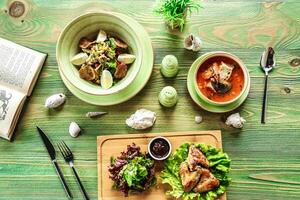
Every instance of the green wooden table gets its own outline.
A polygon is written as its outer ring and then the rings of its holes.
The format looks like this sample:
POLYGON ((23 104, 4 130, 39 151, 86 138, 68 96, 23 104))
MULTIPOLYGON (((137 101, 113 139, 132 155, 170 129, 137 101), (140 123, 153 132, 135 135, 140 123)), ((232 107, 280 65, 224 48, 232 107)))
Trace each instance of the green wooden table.
MULTIPOLYGON (((64 139, 73 150, 76 157, 75 163, 84 184, 92 199, 97 199, 96 135, 138 133, 126 127, 125 119, 138 108, 145 108, 155 111, 158 116, 156 124, 149 132, 204 130, 221 129, 224 149, 232 157, 232 169, 231 174, 233 181, 228 192, 228 199, 300 199, 300 66, 300 2, 296 0, 288 0, 281 2, 273 2, 233 0, 220 1, 206 0, 203 4, 204 8, 190 19, 183 33, 167 31, 161 18, 153 14, 154 0, 115 0, 97 1, 78 0, 66 1, 54 0, 48 1, 44 0, 34 1, 27 0, 26 15, 16 18, 9 15, 8 0, 0 0, 0 37, 5 38, 49 54, 33 94, 26 103, 12 143, 0 140, 0 200, 31 199, 67 199, 34 126, 38 124, 47 132, 54 142, 64 139), (88 11, 100 11, 102 10, 121 12, 133 17, 143 25, 151 37, 155 54, 155 64, 152 76, 145 88, 134 98, 120 105, 108 107, 99 107, 86 104, 75 97, 67 90, 60 78, 55 57, 55 48, 57 39, 63 27, 75 17, 88 11), (243 131, 227 127, 223 122, 226 114, 213 114, 202 110, 193 103, 186 89, 186 77, 190 65, 201 54, 216 50, 224 50, 235 54, 243 60, 249 69, 251 77, 251 89, 248 99, 238 110, 247 121, 243 131), (260 125, 260 116, 263 90, 264 76, 258 65, 261 53, 268 44, 275 47, 277 59, 277 68, 270 74, 269 85, 269 97, 267 121, 265 125, 260 125), (163 79, 159 71, 159 64, 165 54, 174 54, 179 58, 180 70, 179 75, 173 80, 163 79), (179 92, 179 104, 173 109, 163 109, 157 102, 158 92, 166 85, 173 85, 179 92), (191 32, 200 35, 204 42, 203 50, 198 53, 191 53, 182 48, 183 37, 191 32), (43 107, 46 96, 63 91, 67 96, 67 102, 60 111, 49 111, 43 107), (69 137, 68 128, 70 121, 77 121, 83 129, 83 134, 76 139, 69 137), (85 117, 86 111, 109 111, 109 114, 99 119, 92 120, 85 117), (195 124, 193 116, 201 114, 205 120, 200 124, 195 124)), ((60 156, 59 161, 76 199, 82 198, 72 173, 60 156)))

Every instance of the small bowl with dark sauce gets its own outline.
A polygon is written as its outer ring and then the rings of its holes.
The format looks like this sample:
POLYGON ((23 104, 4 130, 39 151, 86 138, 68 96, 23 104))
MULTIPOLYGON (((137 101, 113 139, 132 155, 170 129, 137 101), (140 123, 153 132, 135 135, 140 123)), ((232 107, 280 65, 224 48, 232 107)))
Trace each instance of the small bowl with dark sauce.
POLYGON ((148 145, 148 151, 151 157, 155 160, 164 160, 168 158, 171 152, 171 145, 170 141, 166 138, 161 136, 157 136, 150 141, 148 145))

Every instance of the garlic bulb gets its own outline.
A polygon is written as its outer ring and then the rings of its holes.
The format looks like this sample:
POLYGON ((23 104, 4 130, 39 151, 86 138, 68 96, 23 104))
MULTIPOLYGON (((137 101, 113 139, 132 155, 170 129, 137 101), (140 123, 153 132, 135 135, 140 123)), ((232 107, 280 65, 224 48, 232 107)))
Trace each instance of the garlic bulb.
POLYGON ((137 130, 141 130, 149 128, 153 126, 155 122, 156 118, 156 113, 149 110, 143 109, 139 109, 126 120, 126 124, 130 127, 137 130))
POLYGON ((75 137, 74 138, 78 136, 81 131, 81 130, 79 126, 76 122, 71 122, 69 126, 69 135, 70 133, 71 137, 75 137))
POLYGON ((177 101, 178 101, 178 97, 177 92, 175 88, 170 86, 167 86, 163 88, 159 94, 159 97, 158 97, 160 104, 166 107, 171 107, 175 105, 176 105, 177 101))
POLYGON ((163 58, 161 66, 161 71, 162 75, 168 78, 175 77, 177 75, 178 71, 178 62, 177 58, 173 55, 167 55, 163 58))
POLYGON ((246 121, 245 119, 241 117, 239 113, 233 113, 235 114, 231 114, 227 119, 225 123, 226 125, 231 126, 235 128, 243 128, 243 126, 246 121))
POLYGON ((200 50, 202 45, 202 42, 200 38, 195 36, 192 34, 191 34, 185 38, 184 43, 184 47, 188 50, 190 50, 195 51, 195 52, 200 50))
POLYGON ((45 107, 48 108, 56 108, 63 104, 65 102, 66 98, 66 96, 62 93, 58 93, 60 94, 55 94, 47 98, 45 102, 45 107))

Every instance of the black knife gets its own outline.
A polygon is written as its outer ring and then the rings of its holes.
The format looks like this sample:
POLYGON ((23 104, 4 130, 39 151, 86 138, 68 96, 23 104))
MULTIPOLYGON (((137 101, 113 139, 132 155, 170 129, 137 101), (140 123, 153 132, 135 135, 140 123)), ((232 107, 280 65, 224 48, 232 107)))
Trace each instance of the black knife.
POLYGON ((69 188, 60 169, 56 160, 56 157, 55 150, 49 139, 45 133, 44 134, 43 130, 38 127, 37 128, 37 129, 41 137, 48 152, 50 156, 52 164, 53 164, 63 186, 66 193, 68 197, 69 198, 73 198, 69 188))

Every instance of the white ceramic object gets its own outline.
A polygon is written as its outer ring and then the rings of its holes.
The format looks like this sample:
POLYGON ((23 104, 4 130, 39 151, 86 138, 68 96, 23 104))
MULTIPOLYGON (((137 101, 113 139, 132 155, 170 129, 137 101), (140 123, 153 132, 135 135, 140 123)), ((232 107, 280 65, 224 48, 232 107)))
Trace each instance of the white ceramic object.
POLYGON ((161 136, 156 136, 158 137, 155 137, 152 139, 151 140, 148 144, 148 152, 151 157, 156 160, 160 160, 159 161, 167 159, 170 155, 172 151, 172 146, 170 141, 165 137, 161 136), (166 155, 162 157, 158 157, 152 154, 151 148, 151 144, 156 140, 159 139, 163 140, 167 142, 169 146, 169 150, 167 154, 166 155))
POLYGON ((143 109, 139 109, 126 120, 126 124, 130 127, 137 130, 141 130, 149 128, 153 126, 156 120, 156 113, 149 110, 143 109))
POLYGON ((62 93, 58 93, 60 94, 55 94, 47 98, 45 102, 45 107, 48 108, 56 108, 63 104, 65 102, 66 98, 66 96, 62 93))

